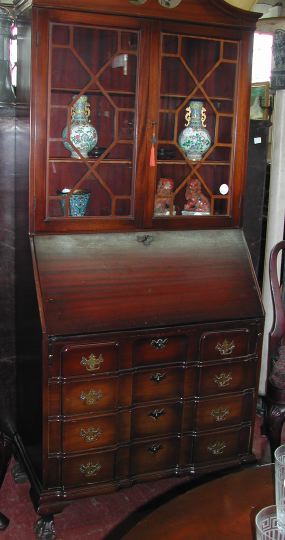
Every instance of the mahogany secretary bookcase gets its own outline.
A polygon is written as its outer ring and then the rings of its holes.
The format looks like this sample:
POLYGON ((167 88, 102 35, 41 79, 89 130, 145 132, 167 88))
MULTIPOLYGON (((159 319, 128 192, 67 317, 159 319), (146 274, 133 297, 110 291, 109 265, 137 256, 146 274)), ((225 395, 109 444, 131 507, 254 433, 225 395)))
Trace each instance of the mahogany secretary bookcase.
POLYGON ((18 453, 31 481, 31 496, 40 517, 37 528, 37 538, 54 538, 52 516, 75 498, 93 495, 146 480, 186 474, 195 476, 253 460, 252 445, 263 322, 260 294, 241 227, 249 116, 251 46, 257 15, 239 10, 220 0, 31 0, 19 0, 19 69, 17 151, 19 198, 19 248, 18 295, 19 315, 18 360, 18 453), (22 208, 27 188, 25 174, 29 147, 29 230, 25 224, 28 208, 22 208), (34 267, 29 270, 28 230, 34 267), (31 65, 31 89, 27 74, 31 65))

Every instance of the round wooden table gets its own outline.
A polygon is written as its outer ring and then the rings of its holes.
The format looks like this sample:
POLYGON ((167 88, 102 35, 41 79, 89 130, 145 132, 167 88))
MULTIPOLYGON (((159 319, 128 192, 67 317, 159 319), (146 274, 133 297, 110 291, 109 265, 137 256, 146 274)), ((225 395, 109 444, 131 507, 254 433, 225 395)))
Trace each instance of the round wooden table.
POLYGON ((159 507, 134 526, 131 531, 123 536, 123 540, 232 540, 255 540, 255 530, 254 521, 256 513, 263 507, 274 503, 274 465, 264 465, 244 469, 204 483, 171 500, 165 504, 159 507))

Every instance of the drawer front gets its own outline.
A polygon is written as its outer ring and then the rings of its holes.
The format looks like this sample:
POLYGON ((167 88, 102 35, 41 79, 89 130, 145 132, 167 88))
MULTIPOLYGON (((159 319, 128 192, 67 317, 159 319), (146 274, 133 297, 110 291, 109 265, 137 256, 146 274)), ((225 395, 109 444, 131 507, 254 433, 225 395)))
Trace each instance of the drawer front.
POLYGON ((62 481, 64 487, 68 487, 84 485, 108 481, 112 480, 114 476, 115 462, 115 451, 105 451, 79 456, 66 458, 62 462, 62 481))
POLYGON ((112 342, 107 343, 100 343, 76 345, 67 345, 61 353, 61 369, 63 377, 79 376, 86 375, 88 376, 115 370, 118 368, 118 343, 112 342))
POLYGON ((241 329, 239 330, 234 330, 214 332, 206 332, 201 336, 200 345, 200 359, 203 361, 207 361, 230 358, 234 358, 242 356, 247 356, 249 353, 249 346, 250 334, 248 329, 241 329))
POLYGON ((106 410, 111 410, 115 409, 117 405, 118 385, 119 379, 111 376, 110 378, 85 382, 70 382, 62 384, 62 399, 63 415, 69 415, 90 412, 96 412, 106 410))
POLYGON ((106 416, 99 416, 89 419, 73 421, 64 421, 62 429, 62 440, 63 452, 74 452, 84 450, 91 450, 99 447, 111 445, 116 443, 118 439, 117 425, 118 419, 117 415, 110 415, 106 416))
POLYGON ((254 388, 256 384, 256 373, 257 363, 253 358, 250 362, 230 362, 199 368, 200 372, 199 379, 200 396, 204 396, 237 391, 249 388, 254 388))
POLYGON ((249 393, 232 396, 215 397, 214 399, 209 399, 201 401, 197 404, 196 421, 196 429, 201 430, 219 428, 230 425, 238 424, 247 420, 250 420, 252 415, 253 399, 253 392, 249 393))
POLYGON ((204 462, 212 462, 214 463, 238 456, 240 454, 247 453, 249 449, 250 436, 251 430, 249 426, 244 427, 239 429, 208 433, 198 435, 193 446, 193 462, 197 464, 204 462))
POLYGON ((187 340, 186 336, 154 336, 146 339, 138 340, 134 345, 134 365, 142 365, 179 362, 186 360, 186 352, 187 340))
POLYGON ((170 404, 159 403, 154 406, 138 407, 132 411, 132 437, 135 438, 156 435, 166 435, 181 431, 181 425, 182 405, 178 403, 170 404))
POLYGON ((134 403, 175 398, 181 396, 183 385, 183 373, 181 368, 155 368, 151 370, 135 373, 133 377, 133 399, 134 403))
POLYGON ((168 469, 172 469, 176 467, 178 463, 179 453, 179 442, 177 438, 171 438, 167 439, 163 439, 153 440, 147 443, 132 446, 130 459, 131 463, 131 474, 134 476, 140 474, 148 473, 168 469))

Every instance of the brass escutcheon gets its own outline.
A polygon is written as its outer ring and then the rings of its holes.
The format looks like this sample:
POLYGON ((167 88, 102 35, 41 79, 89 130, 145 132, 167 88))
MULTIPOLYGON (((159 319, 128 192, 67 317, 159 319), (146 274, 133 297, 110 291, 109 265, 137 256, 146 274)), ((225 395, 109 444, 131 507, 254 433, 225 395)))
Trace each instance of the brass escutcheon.
POLYGON ((225 339, 222 344, 218 342, 215 348, 215 349, 219 351, 222 356, 226 356, 231 354, 235 348, 235 345, 233 341, 229 341, 226 339, 225 339))
POLYGON ((102 354, 100 354, 97 358, 92 352, 88 358, 87 358, 83 356, 80 363, 83 366, 85 366, 87 371, 95 371, 99 370, 104 361, 102 354))
POLYGON ((155 383, 159 383, 166 378, 166 373, 157 373, 153 374, 150 378, 150 380, 154 381, 155 383))
POLYGON ((215 383, 221 388, 228 386, 229 386, 233 378, 230 372, 228 373, 223 372, 219 374, 221 375, 215 375, 215 377, 213 379, 214 383, 215 383))
POLYGON ((230 410, 227 408, 224 409, 220 408, 218 409, 213 409, 210 414, 214 418, 216 422, 221 422, 225 420, 230 413, 230 410))
POLYGON ((154 455, 160 451, 163 447, 161 444, 157 444, 156 443, 152 444, 148 449, 148 453, 149 452, 154 455))
POLYGON ((222 455, 224 450, 226 447, 226 445, 224 441, 217 441, 208 445, 207 449, 211 454, 216 455, 222 455))
POLYGON ((88 464, 81 464, 80 467, 80 471, 83 475, 87 477, 94 477, 101 468, 101 466, 98 462, 94 464, 91 462, 86 463, 88 464))
POLYGON ((164 409, 155 409, 149 413, 147 414, 154 420, 158 420, 161 416, 166 414, 164 409))
POLYGON ((86 429, 86 430, 82 428, 80 431, 80 435, 85 441, 86 442, 92 442, 98 439, 102 434, 102 432, 100 428, 94 428, 93 427, 86 429))
POLYGON ((168 340, 168 338, 159 338, 157 339, 152 339, 151 342, 151 346, 158 350, 160 350, 166 347, 168 340))
POLYGON ((81 392, 80 399, 86 403, 88 405, 92 405, 94 404, 101 399, 102 399, 103 395, 102 391, 101 390, 97 391, 93 389, 92 389, 88 391, 90 392, 81 392))

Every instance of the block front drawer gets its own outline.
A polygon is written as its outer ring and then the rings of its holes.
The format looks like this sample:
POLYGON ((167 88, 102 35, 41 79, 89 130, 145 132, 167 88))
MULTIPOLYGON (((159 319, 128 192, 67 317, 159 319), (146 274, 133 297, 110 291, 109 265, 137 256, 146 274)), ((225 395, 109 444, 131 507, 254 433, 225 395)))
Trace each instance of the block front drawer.
POLYGON ((135 475, 153 472, 165 469, 173 468, 178 464, 179 454, 179 439, 172 437, 174 438, 156 439, 152 440, 147 443, 132 445, 131 449, 130 464, 131 462, 130 469, 131 475, 135 475))
POLYGON ((95 412, 114 409, 117 405, 117 401, 119 378, 117 377, 111 377, 87 382, 68 382, 62 384, 62 402, 63 414, 68 415, 89 412, 95 412))
POLYGON ((197 464, 205 462, 217 462, 247 453, 249 448, 251 430, 251 426, 243 426, 242 428, 236 429, 223 430, 216 432, 207 433, 198 435, 194 442, 193 451, 193 462, 197 464))
POLYGON ((134 438, 151 436, 152 435, 165 435, 181 431, 182 404, 178 403, 169 404, 159 403, 152 406, 136 407, 132 413, 132 437, 134 438))
POLYGON ((63 377, 88 375, 88 376, 116 370, 118 367, 118 343, 114 342, 108 343, 98 343, 71 345, 67 345, 61 352, 61 368, 63 377))
POLYGON ((257 370, 257 359, 253 357, 247 361, 235 362, 226 362, 222 364, 217 363, 217 364, 209 366, 204 366, 199 368, 199 392, 201 396, 230 392, 234 392, 248 388, 254 388, 256 384, 257 370))
POLYGON ((183 370, 180 368, 174 368, 165 367, 161 368, 153 368, 152 370, 137 372, 133 375, 133 400, 135 403, 149 401, 153 401, 161 399, 167 399, 180 397, 183 390, 183 370))
POLYGON ((115 467, 115 451, 106 451, 102 452, 98 452, 91 454, 86 454, 79 456, 65 458, 62 462, 62 476, 63 486, 69 487, 77 485, 83 485, 109 481, 113 478, 115 467))
POLYGON ((164 336, 152 336, 146 339, 137 340, 134 345, 134 365, 142 365, 176 362, 185 361, 187 342, 187 336, 164 336))
POLYGON ((196 429, 203 430, 223 427, 224 426, 238 424, 244 421, 250 420, 252 416, 254 395, 253 391, 235 395, 231 395, 220 397, 216 397, 209 399, 199 401, 196 410, 196 429))
POLYGON ((204 361, 209 361, 224 358, 230 358, 243 356, 247 356, 249 353, 249 346, 250 334, 248 329, 237 329, 237 330, 206 332, 201 336, 200 345, 200 358, 204 361))
POLYGON ((78 452, 81 450, 90 450, 103 446, 114 444, 119 440, 119 430, 117 429, 118 421, 118 415, 111 414, 113 415, 98 416, 93 418, 81 420, 67 420, 62 423, 62 448, 63 452, 78 452))

